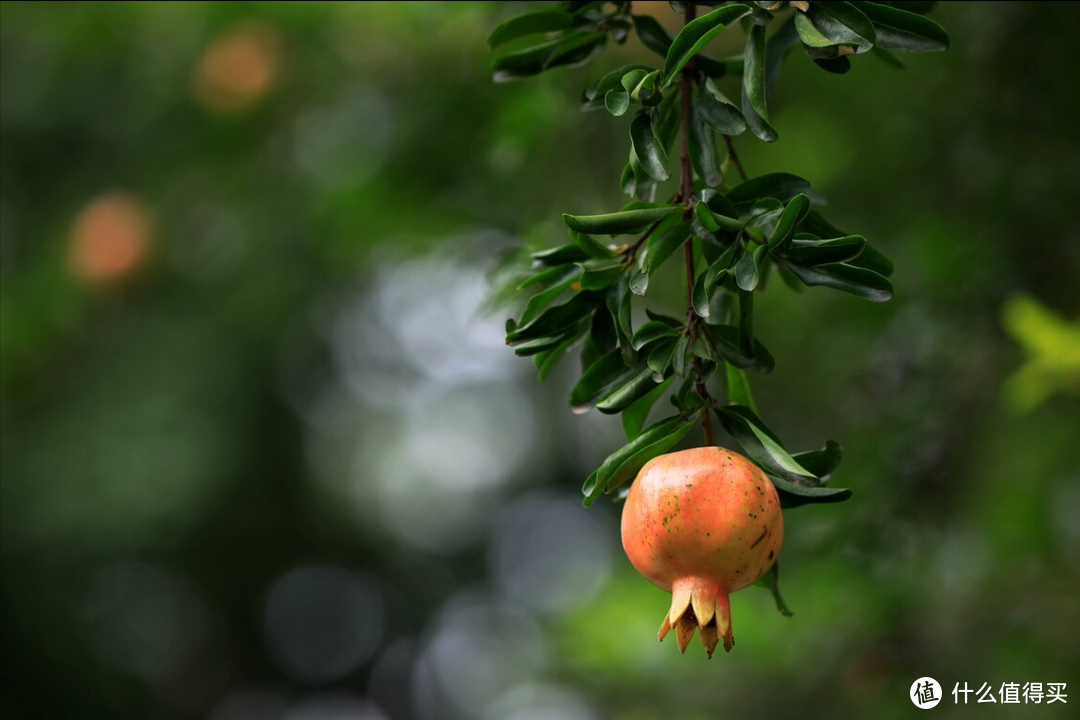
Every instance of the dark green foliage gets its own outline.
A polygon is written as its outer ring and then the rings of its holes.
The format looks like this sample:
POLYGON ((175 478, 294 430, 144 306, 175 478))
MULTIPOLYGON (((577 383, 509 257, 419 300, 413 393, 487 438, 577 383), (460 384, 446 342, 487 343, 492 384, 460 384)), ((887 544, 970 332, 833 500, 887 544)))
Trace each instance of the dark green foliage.
MULTIPOLYGON (((563 3, 562 9, 538 11, 504 22, 489 37, 491 47, 511 46, 493 60, 496 80, 517 79, 555 66, 585 63, 611 39, 621 43, 631 25, 645 47, 663 57, 662 68, 628 64, 597 79, 583 91, 584 109, 605 108, 615 117, 629 114, 630 157, 619 181, 625 193, 639 199, 617 211, 599 215, 563 215, 574 242, 534 255, 534 275, 518 288, 532 292, 518 321, 507 323, 507 341, 518 354, 535 355, 542 376, 583 337, 582 372, 569 397, 575 412, 622 413, 628 444, 613 453, 585 483, 586 504, 630 481, 646 461, 671 449, 699 421, 710 444, 712 416, 774 481, 785 507, 845 500, 851 491, 824 485, 841 460, 840 444, 830 440, 822 450, 793 454, 757 414, 746 371, 770 373, 776 362, 754 330, 754 297, 764 290, 775 267, 790 285, 822 286, 877 302, 891 298, 891 263, 861 236, 840 231, 819 213, 824 200, 807 179, 782 171, 746 178, 730 139, 746 130, 765 143, 779 140, 770 120, 769 97, 787 51, 798 42, 808 57, 830 73, 850 70, 850 58, 873 50, 899 65, 891 53, 946 50, 948 33, 921 14, 889 4, 869 2, 719 3, 699 17, 688 14, 683 29, 673 37, 651 16, 630 14, 630 3, 563 3), (631 296, 647 298, 654 272, 682 248, 686 265, 688 313, 683 320, 649 312, 649 322, 632 327, 631 296), (746 33, 742 57, 718 61, 701 53, 712 39, 741 23, 746 33), (646 427, 647 414, 665 393, 680 412, 646 427), (721 76, 737 76, 740 108, 720 90, 721 76), (715 396, 707 383, 722 364, 728 402, 715 396), (607 244, 596 236, 628 236, 621 244, 607 244), (681 177, 675 191, 663 184, 675 173, 681 177), (669 152, 679 152, 679 167, 669 159, 669 152)), ((675 12, 696 13, 696 6, 672 2, 675 12)), ((784 611, 773 575, 770 586, 784 611)))

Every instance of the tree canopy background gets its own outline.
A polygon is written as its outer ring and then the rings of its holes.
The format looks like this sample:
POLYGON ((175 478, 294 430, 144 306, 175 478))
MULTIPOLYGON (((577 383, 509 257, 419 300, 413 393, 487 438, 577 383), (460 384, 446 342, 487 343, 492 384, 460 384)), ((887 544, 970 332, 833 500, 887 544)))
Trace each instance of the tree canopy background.
MULTIPOLYGON (((619 548, 617 504, 580 508, 580 482, 619 440, 618 420, 567 411, 568 371, 537 385, 531 364, 502 345, 504 309, 487 308, 488 272, 508 249, 561 242, 560 212, 598 212, 617 205, 626 129, 602 113, 579 114, 580 88, 603 72, 647 52, 633 41, 589 65, 516 84, 491 83, 484 36, 517 8, 504 3, 6 3, 0 4, 0 708, 5 718, 569 719, 686 720, 727 716, 901 717, 914 679, 932 675, 947 692, 937 713, 967 716, 951 699, 952 686, 1080 680, 1080 478, 1076 467, 1080 261, 1078 104, 1071 70, 1077 3, 940 3, 934 15, 954 37, 948 54, 908 57, 905 71, 868 59, 846 76, 829 76, 792 52, 772 104, 779 143, 736 140, 749 172, 797 171, 828 196, 831 217, 868 235, 896 262, 896 298, 880 307, 825 293, 770 292, 760 316, 779 367, 754 385, 760 402, 783 435, 803 447, 837 435, 848 451, 836 481, 856 492, 848 504, 787 513, 783 590, 796 616, 781 618, 766 591, 751 588, 732 597, 737 650, 708 662, 654 641, 666 596, 636 575, 619 548)), ((666 3, 634 3, 674 26, 666 3)), ((1023 717, 1025 708, 997 705, 995 715, 1023 717)), ((1036 712, 1062 717, 1062 703, 1036 712)))

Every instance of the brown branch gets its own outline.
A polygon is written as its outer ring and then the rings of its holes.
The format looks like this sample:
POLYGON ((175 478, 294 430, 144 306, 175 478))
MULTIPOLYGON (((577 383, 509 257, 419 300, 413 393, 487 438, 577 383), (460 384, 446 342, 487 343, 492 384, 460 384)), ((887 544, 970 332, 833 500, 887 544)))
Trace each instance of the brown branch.
POLYGON ((727 135, 723 135, 728 152, 729 155, 732 159, 741 178, 744 182, 749 178, 736 151, 731 137, 727 135))
MULTIPOLYGON (((695 63, 692 58, 683 68, 680 80, 681 104, 681 173, 679 198, 686 206, 684 217, 690 220, 694 205, 693 172, 689 148, 691 106, 694 81, 696 73, 695 63)), ((693 290, 695 278, 693 248, 693 240, 689 239, 684 245, 684 253, 687 287, 687 324, 691 353, 696 345, 698 334, 698 319, 693 306, 693 290)), ((704 380, 701 359, 695 354, 693 358, 693 370, 695 377, 696 390, 707 403, 711 405, 710 397, 704 380)), ((712 429, 710 412, 706 409, 701 418, 703 436, 707 445, 715 445, 712 429)), ((685 22, 689 23, 695 18, 696 6, 690 2, 685 15, 685 22)))

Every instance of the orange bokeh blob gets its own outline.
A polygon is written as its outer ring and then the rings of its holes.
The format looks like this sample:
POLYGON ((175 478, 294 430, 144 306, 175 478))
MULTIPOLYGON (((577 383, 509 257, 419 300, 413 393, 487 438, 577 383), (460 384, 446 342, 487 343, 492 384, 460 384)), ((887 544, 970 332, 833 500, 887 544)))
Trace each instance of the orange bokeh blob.
POLYGON ((214 41, 202 56, 193 78, 193 92, 197 101, 205 107, 215 112, 232 113, 244 111, 254 106, 272 86, 279 70, 281 45, 279 35, 274 28, 264 23, 246 22, 228 31, 214 41))
POLYGON ((128 276, 144 261, 151 243, 151 225, 148 214, 142 202, 131 194, 120 192, 111 192, 95 198, 80 211, 72 227, 68 252, 69 265, 73 274, 84 281, 97 284, 111 283, 128 276))

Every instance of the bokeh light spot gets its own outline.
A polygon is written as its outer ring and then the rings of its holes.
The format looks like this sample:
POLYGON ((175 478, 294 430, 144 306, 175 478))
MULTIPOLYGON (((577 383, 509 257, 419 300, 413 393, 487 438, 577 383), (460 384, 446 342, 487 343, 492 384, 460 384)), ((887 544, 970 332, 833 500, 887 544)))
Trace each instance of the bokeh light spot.
POLYGON ((248 21, 230 30, 213 42, 200 59, 193 81, 193 90, 196 100, 208 110, 223 113, 234 113, 246 110, 256 105, 270 89, 278 75, 281 57, 281 42, 277 31, 267 23, 248 21))
POLYGON ((91 283, 108 283, 122 279, 138 267, 146 256, 151 240, 151 226, 148 214, 142 202, 133 195, 123 192, 110 192, 94 199, 81 209, 72 228, 68 252, 69 266, 78 278, 91 283))
POLYGON ((271 654, 283 672, 300 681, 310 683, 330 682, 346 676, 371 657, 382 641, 384 609, 381 595, 372 580, 343 568, 327 566, 305 566, 291 570, 277 580, 267 594, 263 620, 264 631, 271 654))

